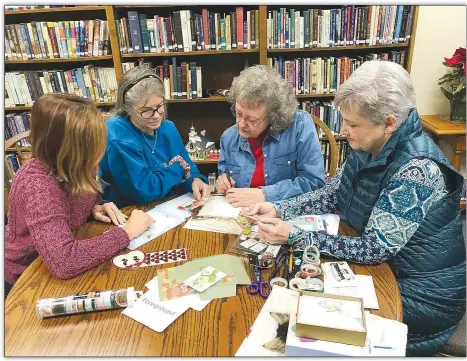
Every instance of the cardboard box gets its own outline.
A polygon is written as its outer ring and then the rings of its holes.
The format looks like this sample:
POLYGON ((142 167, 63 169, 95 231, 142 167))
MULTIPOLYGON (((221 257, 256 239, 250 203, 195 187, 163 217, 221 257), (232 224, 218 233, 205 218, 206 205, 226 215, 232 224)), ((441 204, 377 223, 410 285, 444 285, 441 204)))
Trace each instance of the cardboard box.
POLYGON ((340 343, 364 347, 367 333, 367 329, 363 304, 363 299, 354 297, 342 296, 320 293, 305 291, 300 291, 300 296, 308 296, 321 298, 325 298, 359 302, 361 307, 362 323, 364 331, 351 330, 307 324, 299 323, 298 320, 298 312, 300 308, 301 297, 299 299, 297 309, 297 313, 296 336, 340 343))

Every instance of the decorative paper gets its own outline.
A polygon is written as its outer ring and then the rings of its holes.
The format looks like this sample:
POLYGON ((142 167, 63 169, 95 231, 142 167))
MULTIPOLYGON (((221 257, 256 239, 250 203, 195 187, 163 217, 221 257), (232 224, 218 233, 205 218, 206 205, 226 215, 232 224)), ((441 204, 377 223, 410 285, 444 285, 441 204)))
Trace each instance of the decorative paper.
POLYGON ((206 266, 201 269, 201 271, 190 277, 183 282, 184 284, 189 286, 199 292, 203 292, 218 282, 222 279, 227 276, 225 273, 210 266, 206 266))

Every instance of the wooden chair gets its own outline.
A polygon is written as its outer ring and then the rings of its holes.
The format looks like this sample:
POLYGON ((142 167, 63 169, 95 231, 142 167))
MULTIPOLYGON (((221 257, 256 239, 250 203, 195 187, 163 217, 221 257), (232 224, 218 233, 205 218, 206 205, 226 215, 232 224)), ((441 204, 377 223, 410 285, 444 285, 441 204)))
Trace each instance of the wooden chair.
POLYGON ((337 144, 335 138, 333 134, 327 125, 320 119, 314 115, 311 115, 314 122, 324 133, 326 136, 330 146, 330 164, 329 177, 333 177, 336 172, 338 159, 338 151, 337 144))
MULTIPOLYGON (((7 153, 7 149, 14 147, 19 159, 20 165, 24 163, 29 158, 30 154, 30 150, 26 150, 22 147, 18 147, 18 142, 23 139, 27 138, 30 134, 30 130, 22 132, 5 141, 5 166, 10 174, 13 175, 14 173, 9 163, 6 158, 7 153)), ((6 178, 6 183, 9 188, 9 183, 6 178)))

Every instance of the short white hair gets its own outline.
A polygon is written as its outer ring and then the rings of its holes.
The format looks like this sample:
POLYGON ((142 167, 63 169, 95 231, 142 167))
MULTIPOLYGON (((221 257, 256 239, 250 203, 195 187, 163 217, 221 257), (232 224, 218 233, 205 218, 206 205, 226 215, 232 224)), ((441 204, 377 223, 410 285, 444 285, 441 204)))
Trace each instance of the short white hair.
POLYGON ((364 63, 357 69, 353 73, 338 89, 335 95, 335 105, 340 109, 346 109, 356 112, 362 116, 375 124, 380 124, 384 122, 389 114, 393 114, 397 120, 397 125, 399 125, 407 119, 411 109, 415 107, 415 91, 408 72, 400 65, 389 61, 369 61, 364 63))

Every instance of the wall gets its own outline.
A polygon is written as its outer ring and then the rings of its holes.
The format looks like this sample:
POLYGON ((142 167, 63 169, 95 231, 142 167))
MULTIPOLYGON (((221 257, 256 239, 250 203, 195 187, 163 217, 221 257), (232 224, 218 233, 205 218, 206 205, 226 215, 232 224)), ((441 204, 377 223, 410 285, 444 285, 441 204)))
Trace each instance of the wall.
MULTIPOLYGON (((466 47, 466 6, 420 6, 411 71, 411 76, 417 95, 417 106, 419 114, 449 114, 449 102, 439 89, 437 83, 439 78, 445 74, 447 69, 442 63, 445 57, 451 57, 457 47, 466 47)), ((454 142, 449 138, 440 142, 440 147, 449 159, 452 159, 454 142)), ((462 160, 461 171, 466 177, 466 169, 465 165, 466 159, 464 154, 462 160)))

